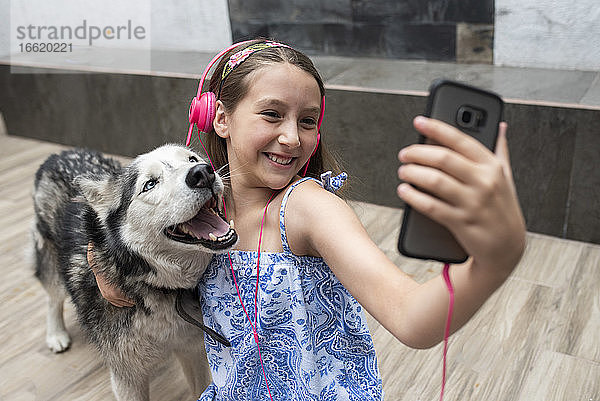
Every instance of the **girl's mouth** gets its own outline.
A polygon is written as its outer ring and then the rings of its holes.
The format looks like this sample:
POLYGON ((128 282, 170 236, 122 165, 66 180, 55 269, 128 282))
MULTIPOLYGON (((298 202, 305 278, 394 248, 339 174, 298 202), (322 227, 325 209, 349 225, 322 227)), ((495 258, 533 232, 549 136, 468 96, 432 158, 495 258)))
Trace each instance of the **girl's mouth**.
POLYGON ((265 153, 268 159, 280 165, 286 166, 290 164, 295 159, 292 157, 285 157, 281 156, 271 153, 265 153))

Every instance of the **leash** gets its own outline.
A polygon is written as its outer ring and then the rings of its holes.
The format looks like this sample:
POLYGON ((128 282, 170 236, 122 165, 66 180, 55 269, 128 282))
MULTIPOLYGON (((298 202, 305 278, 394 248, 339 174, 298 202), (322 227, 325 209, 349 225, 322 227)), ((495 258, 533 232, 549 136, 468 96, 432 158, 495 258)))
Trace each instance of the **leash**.
MULTIPOLYGON (((191 290, 185 290, 181 289, 177 291, 176 301, 175 304, 175 308, 178 314, 182 319, 191 324, 196 326, 202 330, 208 335, 216 341, 227 347, 231 346, 230 342, 223 336, 216 332, 212 329, 206 326, 201 322, 197 320, 188 313, 185 309, 183 305, 184 301, 184 297, 189 300, 195 300, 195 293, 191 290)), ((195 303, 191 306, 195 309, 200 313, 199 305, 195 303)))

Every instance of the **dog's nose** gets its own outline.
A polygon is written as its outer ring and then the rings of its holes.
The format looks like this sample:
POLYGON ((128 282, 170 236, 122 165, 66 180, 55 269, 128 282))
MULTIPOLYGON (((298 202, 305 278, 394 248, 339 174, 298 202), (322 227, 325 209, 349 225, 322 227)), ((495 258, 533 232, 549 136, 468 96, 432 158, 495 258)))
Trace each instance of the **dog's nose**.
POLYGON ((198 164, 189 169, 185 182, 191 188, 211 187, 215 180, 215 175, 210 166, 206 164, 198 164))

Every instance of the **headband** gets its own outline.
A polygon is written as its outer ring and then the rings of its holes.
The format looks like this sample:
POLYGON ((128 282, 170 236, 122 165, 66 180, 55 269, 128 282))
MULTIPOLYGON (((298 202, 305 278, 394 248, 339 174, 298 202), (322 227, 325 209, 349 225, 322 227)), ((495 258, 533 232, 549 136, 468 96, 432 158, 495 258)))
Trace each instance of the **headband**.
POLYGON ((219 87, 217 94, 217 99, 219 98, 223 83, 227 77, 233 70, 247 59, 251 55, 262 50, 269 49, 267 48, 282 47, 291 48, 290 46, 276 42, 272 41, 267 41, 249 45, 249 46, 231 55, 228 61, 224 67, 221 76, 219 87))
POLYGON ((282 47, 291 48, 287 45, 276 42, 270 41, 265 42, 256 43, 249 46, 231 55, 226 65, 224 66, 221 78, 223 80, 240 64, 244 61, 252 54, 259 51, 270 48, 277 47, 282 47))

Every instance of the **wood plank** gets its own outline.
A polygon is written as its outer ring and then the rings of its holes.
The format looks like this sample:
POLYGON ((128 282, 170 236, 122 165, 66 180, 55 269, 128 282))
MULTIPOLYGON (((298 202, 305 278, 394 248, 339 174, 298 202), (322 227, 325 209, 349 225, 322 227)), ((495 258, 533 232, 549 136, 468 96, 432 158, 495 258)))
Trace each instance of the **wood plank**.
POLYGON ((560 353, 549 351, 542 351, 537 357, 533 364, 533 369, 528 376, 520 393, 517 400, 524 401, 569 400, 575 400, 594 401, 599 399, 598 382, 600 378, 600 363, 574 357, 560 353))

